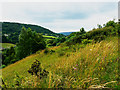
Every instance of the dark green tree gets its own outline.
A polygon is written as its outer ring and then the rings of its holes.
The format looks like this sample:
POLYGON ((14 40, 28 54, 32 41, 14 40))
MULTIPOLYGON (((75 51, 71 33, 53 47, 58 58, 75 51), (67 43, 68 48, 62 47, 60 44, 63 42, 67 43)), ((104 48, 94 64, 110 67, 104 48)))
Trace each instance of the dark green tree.
POLYGON ((80 33, 82 34, 86 33, 83 27, 80 29, 80 33))
POLYGON ((19 43, 17 45, 17 56, 20 60, 21 59, 33 53, 34 53, 39 50, 42 49, 46 48, 46 44, 44 40, 44 39, 41 34, 37 33, 34 31, 33 31, 29 28, 28 27, 27 31, 25 27, 23 27, 19 36, 19 43))
POLYGON ((2 43, 11 43, 11 42, 3 33, 2 38, 2 43))
POLYGON ((6 49, 3 51, 2 52, 2 64, 7 66, 8 65, 15 62, 16 61, 17 61, 15 53, 15 48, 13 47, 9 48, 11 49, 6 49))
POLYGON ((103 27, 102 26, 98 24, 97 25, 99 29, 103 27))
POLYGON ((113 21, 115 20, 111 21, 110 21, 106 23, 106 27, 112 26, 113 27, 117 26, 115 25, 117 24, 113 21))

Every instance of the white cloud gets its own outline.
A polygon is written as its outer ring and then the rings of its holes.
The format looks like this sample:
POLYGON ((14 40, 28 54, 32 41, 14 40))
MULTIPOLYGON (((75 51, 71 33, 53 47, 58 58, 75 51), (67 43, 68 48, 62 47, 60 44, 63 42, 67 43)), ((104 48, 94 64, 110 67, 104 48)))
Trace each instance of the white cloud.
POLYGON ((50 29, 56 32, 60 32, 73 31, 79 31, 80 28, 84 27, 87 31, 97 27, 97 24, 101 24, 102 25, 109 21, 110 20, 116 19, 117 21, 117 17, 118 13, 117 15, 117 10, 113 10, 115 11, 112 11, 104 13, 98 13, 97 15, 97 13, 86 19, 80 20, 57 20, 52 23, 42 23, 44 24, 40 23, 43 25, 44 25, 48 27, 50 27, 50 29))
POLYGON ((118 2, 120 0, 1 0, 1 2, 118 2))
MULTIPOLYGON (((75 3, 76 2, 68 3, 63 3, 65 2, 57 3, 54 2, 50 3, 49 2, 43 3, 34 3, 36 2, 28 3, 17 3, 19 2, 9 3, 8 2, 2 4, 3 15, 2 20, 5 21, 19 22, 32 24, 36 24, 42 26, 43 26, 52 30, 55 32, 72 31, 77 31, 82 27, 83 27, 87 30, 89 30, 97 26, 97 24, 102 24, 107 22, 108 21, 114 19, 112 18, 117 18, 117 5, 114 5, 118 3, 113 3, 113 5, 108 3, 98 3, 100 2, 88 3, 83 2, 75 3), (81 19, 74 19, 66 17, 63 17, 69 12, 69 14, 77 15, 74 13, 80 13, 87 14, 89 15, 85 18, 81 19), (110 6, 111 5, 113 6, 110 6)), ((78 16, 73 16, 76 17, 78 16)))

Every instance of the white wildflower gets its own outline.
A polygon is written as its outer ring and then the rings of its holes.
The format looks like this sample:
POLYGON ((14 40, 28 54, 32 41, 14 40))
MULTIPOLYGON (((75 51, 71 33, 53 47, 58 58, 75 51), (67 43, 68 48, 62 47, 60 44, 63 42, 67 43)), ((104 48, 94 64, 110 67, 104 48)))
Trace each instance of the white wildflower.
POLYGON ((89 50, 92 51, 92 49, 89 50))

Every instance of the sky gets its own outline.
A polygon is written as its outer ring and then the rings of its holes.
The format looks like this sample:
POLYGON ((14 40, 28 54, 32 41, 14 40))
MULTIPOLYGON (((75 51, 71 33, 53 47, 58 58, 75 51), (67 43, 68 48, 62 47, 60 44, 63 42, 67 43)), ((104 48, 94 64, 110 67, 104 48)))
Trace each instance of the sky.
POLYGON ((97 27, 97 24, 101 24, 102 25, 109 21, 115 19, 117 22, 118 16, 118 2, 113 0, 114 1, 107 2, 109 1, 103 2, 99 2, 92 0, 94 1, 88 2, 89 1, 83 2, 72 2, 65 1, 67 2, 60 2, 62 1, 57 2, 53 1, 54 2, 49 2, 48 0, 45 2, 39 2, 35 0, 26 1, 16 2, 13 0, 10 2, 6 0, 5 2, 0 3, 0 21, 12 22, 16 22, 28 24, 32 24, 39 25, 43 27, 47 28, 57 33, 62 32, 70 32, 79 31, 81 27, 85 28, 86 31, 92 30, 92 29, 97 27))

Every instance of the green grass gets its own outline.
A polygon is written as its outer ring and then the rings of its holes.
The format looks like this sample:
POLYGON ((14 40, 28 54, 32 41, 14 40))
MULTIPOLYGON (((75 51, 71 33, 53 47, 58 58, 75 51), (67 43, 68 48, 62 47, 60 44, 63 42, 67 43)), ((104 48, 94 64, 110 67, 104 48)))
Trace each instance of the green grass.
POLYGON ((55 39, 56 37, 55 36, 51 36, 43 35, 43 37, 47 38, 51 38, 55 39))
MULTIPOLYGON (((44 35, 43 36, 45 39, 46 43, 50 41, 51 40, 58 38, 54 36, 50 36, 44 35)), ((48 47, 50 47, 48 43, 47 46, 48 47)))
POLYGON ((32 87, 51 88, 56 87, 56 88, 60 87, 67 88, 83 88, 106 87, 104 86, 108 87, 113 88, 117 87, 117 80, 116 80, 118 77, 118 51, 118 38, 116 37, 110 37, 105 40, 104 40, 99 43, 92 43, 85 45, 76 44, 76 45, 70 47, 66 46, 60 46, 51 48, 48 50, 55 50, 55 52, 51 54, 51 53, 46 54, 45 55, 44 50, 35 54, 29 56, 15 63, 10 65, 3 69, 2 70, 2 74, 4 79, 8 86, 9 87, 14 87, 11 85, 15 85, 15 76, 17 71, 21 77, 24 77, 24 80, 22 82, 21 87, 32 87), (35 59, 39 60, 41 63, 43 68, 45 68, 48 72, 49 70, 49 74, 47 78, 47 79, 40 80, 36 77, 35 76, 31 76, 27 71, 31 65, 35 60, 35 59))
POLYGON ((16 45, 9 43, 0 43, 1 46, 2 44, 2 48, 10 48, 11 46, 14 47, 16 45))

